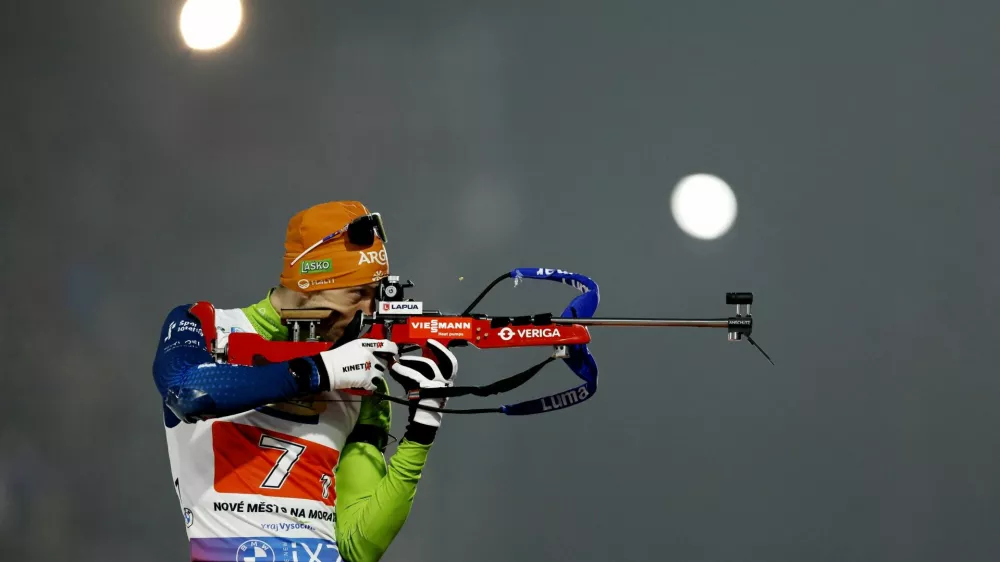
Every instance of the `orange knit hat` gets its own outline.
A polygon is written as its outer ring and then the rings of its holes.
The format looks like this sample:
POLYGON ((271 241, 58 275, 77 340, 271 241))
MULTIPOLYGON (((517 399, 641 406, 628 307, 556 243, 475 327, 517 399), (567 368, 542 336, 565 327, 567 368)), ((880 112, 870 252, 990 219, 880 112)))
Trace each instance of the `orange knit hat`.
POLYGON ((369 214, 367 208, 359 201, 335 201, 319 204, 294 215, 288 225, 285 242, 284 268, 280 278, 281 285, 293 290, 307 292, 362 285, 378 281, 388 275, 389 267, 384 242, 379 236, 374 236, 374 243, 368 247, 350 243, 346 230, 347 225, 355 219, 369 214), (340 234, 326 241, 324 239, 342 230, 340 234))

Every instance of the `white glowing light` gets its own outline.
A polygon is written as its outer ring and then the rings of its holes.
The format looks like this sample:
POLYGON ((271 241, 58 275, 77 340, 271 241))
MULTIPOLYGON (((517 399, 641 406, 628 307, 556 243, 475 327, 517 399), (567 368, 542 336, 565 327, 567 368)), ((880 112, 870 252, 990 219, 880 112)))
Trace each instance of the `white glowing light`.
POLYGON ((705 240, 715 239, 725 234, 734 223, 737 213, 737 203, 735 195, 729 185, 718 177, 708 174, 694 174, 683 178, 675 187, 671 196, 671 212, 680 229, 694 238, 705 240))
POLYGON ((240 0, 187 0, 181 11, 179 22, 181 34, 186 44, 191 48, 197 50, 211 50, 222 46, 231 40, 236 34, 239 29, 242 19, 242 6, 240 0))

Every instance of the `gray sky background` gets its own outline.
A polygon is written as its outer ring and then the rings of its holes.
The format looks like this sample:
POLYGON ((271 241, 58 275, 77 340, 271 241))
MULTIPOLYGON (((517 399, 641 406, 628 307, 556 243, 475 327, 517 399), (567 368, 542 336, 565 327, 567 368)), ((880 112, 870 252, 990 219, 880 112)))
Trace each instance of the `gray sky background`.
MULTIPOLYGON (((410 294, 440 308, 460 309, 493 277, 514 267, 554 267, 587 273, 602 285, 601 315, 728 316, 725 291, 755 291, 756 336, 778 365, 715 331, 595 329, 592 348, 602 370, 600 392, 584 406, 528 418, 446 417, 408 522, 385 561, 532 560, 988 561, 1000 559, 1000 468, 996 314, 998 175, 1000 3, 967 1, 379 2, 246 1, 245 28, 231 47, 208 56, 186 52, 175 27, 180 2, 7 2, 0 6, 0 186, 3 190, 0 284, 7 295, 0 331, 5 407, 0 415, 0 537, 7 560, 186 560, 185 526, 171 486, 159 400, 149 372, 160 322, 172 306, 201 299, 232 308, 260 300, 279 277, 285 224, 295 211, 329 199, 361 199, 386 217, 392 270, 418 284, 410 294), (669 191, 681 176, 698 171, 719 174, 736 190, 740 212, 732 232, 707 244, 683 236, 669 215, 669 191)), ((499 313, 560 311, 572 294, 568 288, 507 284, 482 307, 499 313)), ((479 352, 460 352, 462 382, 485 383, 533 364, 543 351, 479 352)), ((574 384, 569 370, 554 365, 510 401, 574 384)))

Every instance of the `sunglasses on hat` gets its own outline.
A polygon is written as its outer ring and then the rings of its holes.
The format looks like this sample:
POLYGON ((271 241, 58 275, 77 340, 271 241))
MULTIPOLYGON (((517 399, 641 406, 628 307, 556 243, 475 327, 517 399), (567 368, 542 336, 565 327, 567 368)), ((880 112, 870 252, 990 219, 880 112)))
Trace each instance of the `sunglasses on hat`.
POLYGON ((293 265, 304 256, 319 246, 336 238, 346 233, 348 240, 351 244, 366 247, 373 245, 376 235, 383 243, 387 242, 384 226, 380 213, 370 213, 356 218, 342 228, 324 237, 309 247, 295 258, 289 265, 293 265))

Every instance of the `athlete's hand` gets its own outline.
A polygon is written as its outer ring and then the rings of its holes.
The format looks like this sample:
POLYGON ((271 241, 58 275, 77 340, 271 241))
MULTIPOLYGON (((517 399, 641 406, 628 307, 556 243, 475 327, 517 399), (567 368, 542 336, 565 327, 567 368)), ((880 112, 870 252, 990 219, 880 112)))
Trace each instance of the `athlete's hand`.
POLYGON ((398 345, 389 340, 357 339, 328 351, 320 352, 319 357, 327 372, 331 390, 357 390, 369 392, 376 390, 379 380, 383 379, 390 363, 399 357, 398 345))
MULTIPOLYGON (((391 367, 391 373, 394 379, 401 384, 408 393, 419 389, 449 387, 453 385, 458 370, 457 357, 443 345, 435 340, 427 340, 424 356, 402 357, 391 367)), ((411 412, 411 421, 431 427, 439 427, 441 423, 442 413, 418 409, 411 412)), ((447 400, 446 398, 421 398, 418 405, 443 408, 447 400)))

